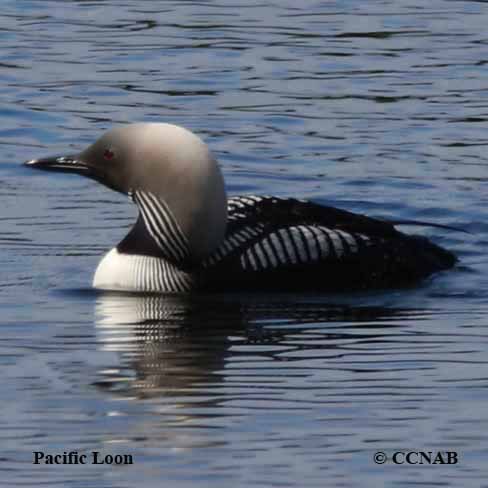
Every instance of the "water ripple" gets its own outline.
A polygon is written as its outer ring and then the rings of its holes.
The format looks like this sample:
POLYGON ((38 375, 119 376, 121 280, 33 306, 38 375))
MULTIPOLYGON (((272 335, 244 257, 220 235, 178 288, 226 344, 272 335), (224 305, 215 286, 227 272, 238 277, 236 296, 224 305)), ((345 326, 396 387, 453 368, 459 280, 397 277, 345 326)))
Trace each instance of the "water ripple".
POLYGON ((152 486, 164 479, 173 486, 327 486, 430 485, 478 487, 483 478, 487 437, 480 425, 486 425, 488 272, 487 248, 486 150, 488 91, 486 87, 486 13, 482 2, 319 2, 151 1, 4 1, 0 18, 1 66, 0 151, 0 276, 2 395, 3 419, 0 423, 4 480, 9 486, 152 486), (99 258, 126 234, 137 213, 127 201, 93 183, 63 175, 32 174, 20 162, 45 155, 79 151, 111 125, 142 120, 176 122, 197 131, 210 145, 222 164, 229 192, 293 195, 367 214, 400 219, 430 220, 467 229, 470 235, 418 228, 423 234, 456 252, 462 260, 455 270, 438 275, 412 289, 326 297, 203 297, 196 299, 99 294, 88 289, 99 258), (131 452, 137 462, 122 469, 102 465, 61 467, 31 464, 33 450, 131 452), (408 449, 459 451, 459 466, 405 466, 394 469, 373 464, 373 454, 408 449))

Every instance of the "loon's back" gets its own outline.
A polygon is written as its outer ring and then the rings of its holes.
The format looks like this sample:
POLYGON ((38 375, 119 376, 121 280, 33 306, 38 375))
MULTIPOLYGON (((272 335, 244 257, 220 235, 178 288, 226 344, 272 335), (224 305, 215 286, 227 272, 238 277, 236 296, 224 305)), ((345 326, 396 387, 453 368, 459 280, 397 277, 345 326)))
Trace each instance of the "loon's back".
POLYGON ((435 272, 452 267, 457 259, 452 253, 434 244, 424 237, 405 235, 388 222, 302 200, 248 196, 230 198, 228 204, 229 220, 225 241, 203 264, 198 274, 198 288, 208 290, 231 291, 343 291, 404 286, 426 277, 435 272))

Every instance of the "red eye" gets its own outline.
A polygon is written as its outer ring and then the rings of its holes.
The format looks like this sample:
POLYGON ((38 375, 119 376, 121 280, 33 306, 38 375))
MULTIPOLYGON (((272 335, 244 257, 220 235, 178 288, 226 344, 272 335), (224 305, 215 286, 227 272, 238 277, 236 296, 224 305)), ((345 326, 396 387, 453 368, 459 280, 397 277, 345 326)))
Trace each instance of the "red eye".
POLYGON ((109 149, 106 149, 104 152, 104 159, 109 160, 113 159, 115 155, 113 151, 109 149))

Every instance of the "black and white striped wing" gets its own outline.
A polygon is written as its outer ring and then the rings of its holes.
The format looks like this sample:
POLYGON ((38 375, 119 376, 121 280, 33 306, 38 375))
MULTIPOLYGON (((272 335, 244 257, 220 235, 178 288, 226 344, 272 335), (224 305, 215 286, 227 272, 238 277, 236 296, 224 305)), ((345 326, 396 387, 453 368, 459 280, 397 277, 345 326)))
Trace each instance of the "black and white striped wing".
POLYGON ((360 249, 371 244, 371 240, 367 236, 359 234, 354 234, 321 226, 309 225, 296 225, 273 230, 265 234, 247 247, 240 257, 240 263, 243 270, 250 271, 261 271, 285 267, 301 266, 329 260, 341 260, 358 253, 360 249))
POLYGON ((313 204, 293 199, 282 199, 271 197, 246 196, 230 198, 228 203, 229 223, 225 240, 215 253, 207 260, 206 265, 211 266, 221 263, 228 265, 238 263, 241 270, 254 272, 305 265, 330 260, 339 260, 358 253, 363 247, 371 244, 371 239, 365 234, 352 232, 321 225, 315 215, 307 216, 302 207, 313 204), (302 212, 288 212, 290 205, 300 208, 302 212))

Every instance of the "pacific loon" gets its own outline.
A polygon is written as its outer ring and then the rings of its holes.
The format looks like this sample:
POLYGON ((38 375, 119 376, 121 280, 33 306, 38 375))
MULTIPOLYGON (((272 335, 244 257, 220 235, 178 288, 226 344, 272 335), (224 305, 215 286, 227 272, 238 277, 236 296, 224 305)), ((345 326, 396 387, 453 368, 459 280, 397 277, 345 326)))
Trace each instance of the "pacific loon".
POLYGON ((82 174, 130 197, 139 209, 138 219, 126 237, 104 256, 95 273, 92 286, 101 289, 146 292, 234 291, 341 291, 393 287, 409 284, 454 265, 457 257, 423 237, 407 235, 397 230, 393 223, 298 199, 266 196, 237 196, 227 199, 222 173, 215 158, 201 139, 182 127, 161 123, 138 123, 112 129, 79 154, 30 160, 24 164, 33 168, 82 174))

